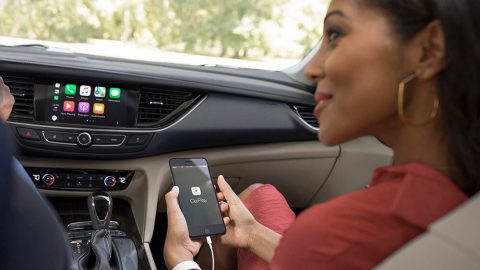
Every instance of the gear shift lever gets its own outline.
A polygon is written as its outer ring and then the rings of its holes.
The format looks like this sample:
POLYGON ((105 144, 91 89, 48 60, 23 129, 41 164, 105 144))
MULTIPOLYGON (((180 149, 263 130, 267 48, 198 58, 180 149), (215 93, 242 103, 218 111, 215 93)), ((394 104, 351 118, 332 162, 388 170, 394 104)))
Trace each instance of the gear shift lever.
POLYGON ((88 198, 88 207, 93 229, 95 230, 104 229, 108 229, 109 227, 113 205, 112 199, 109 193, 105 192, 96 192, 91 194, 88 198), (96 203, 98 201, 102 201, 102 200, 106 202, 107 206, 107 210, 103 219, 100 219, 97 212, 96 203))
POLYGON ((95 192, 87 198, 89 213, 91 218, 93 230, 91 235, 89 247, 90 251, 86 253, 84 257, 80 259, 80 269, 108 270, 119 267, 118 257, 115 253, 112 247, 112 241, 109 226, 113 205, 113 201, 110 194, 106 192, 95 192), (102 220, 99 216, 97 210, 97 204, 101 201, 105 202, 107 207, 105 215, 102 220), (114 258, 112 259, 112 254, 114 258))

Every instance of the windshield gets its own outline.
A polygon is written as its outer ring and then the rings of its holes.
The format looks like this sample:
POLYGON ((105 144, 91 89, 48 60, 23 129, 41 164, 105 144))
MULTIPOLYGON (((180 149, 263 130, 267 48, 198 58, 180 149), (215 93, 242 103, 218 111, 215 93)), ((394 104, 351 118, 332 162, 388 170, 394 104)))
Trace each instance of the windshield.
POLYGON ((211 66, 217 65, 260 69, 279 70, 286 68, 296 63, 319 41, 323 28, 322 24, 327 0, 141 0, 6 0, 0 1, 3 6, 0 12, 0 45, 42 44, 52 49, 104 56, 140 60, 211 66))

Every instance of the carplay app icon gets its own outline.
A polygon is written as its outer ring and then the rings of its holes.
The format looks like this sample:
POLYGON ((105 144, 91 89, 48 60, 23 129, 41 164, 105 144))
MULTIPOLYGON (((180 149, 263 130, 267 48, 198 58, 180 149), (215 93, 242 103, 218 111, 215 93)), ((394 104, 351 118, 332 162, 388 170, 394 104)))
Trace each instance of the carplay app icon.
POLYGON ((63 106, 63 110, 66 112, 73 112, 75 108, 75 102, 73 101, 64 101, 63 106))
POLYGON ((112 88, 114 87, 110 88, 109 94, 109 98, 114 99, 120 99, 121 95, 121 91, 120 88, 112 88))
POLYGON ((85 85, 81 85, 80 88, 80 95, 83 96, 90 96, 91 94, 91 86, 85 85))
POLYGON ((87 102, 79 102, 78 107, 78 111, 81 113, 89 113, 90 109, 90 104, 87 102))
POLYGON ((106 93, 106 87, 98 86, 96 86, 95 89, 94 93, 95 97, 105 97, 106 93))
POLYGON ((71 96, 75 95, 76 93, 76 85, 74 84, 66 84, 65 87, 65 94, 71 96))
POLYGON ((201 191, 200 187, 191 187, 192 194, 196 196, 201 195, 201 191))
POLYGON ((105 108, 103 103, 94 103, 93 109, 93 113, 96 114, 100 114, 98 115, 104 114, 104 110, 105 108))

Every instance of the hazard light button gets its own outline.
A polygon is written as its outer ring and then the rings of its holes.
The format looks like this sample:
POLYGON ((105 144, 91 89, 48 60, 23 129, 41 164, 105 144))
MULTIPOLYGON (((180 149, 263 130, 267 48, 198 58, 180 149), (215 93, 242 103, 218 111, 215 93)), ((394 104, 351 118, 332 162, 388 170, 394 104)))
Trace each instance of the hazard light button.
POLYGON ((41 141, 40 137, 36 131, 32 129, 26 128, 17 128, 17 131, 21 138, 29 140, 41 141))

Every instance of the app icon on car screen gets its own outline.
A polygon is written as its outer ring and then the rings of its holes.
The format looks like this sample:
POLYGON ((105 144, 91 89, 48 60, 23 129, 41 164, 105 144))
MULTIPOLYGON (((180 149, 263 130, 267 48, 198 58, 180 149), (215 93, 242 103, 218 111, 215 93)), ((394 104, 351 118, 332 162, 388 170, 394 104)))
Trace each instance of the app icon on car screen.
POLYGON ((63 110, 66 112, 73 112, 75 108, 75 102, 73 101, 64 101, 63 106, 63 110))
POLYGON ((93 113, 99 115, 104 114, 104 104, 102 103, 94 103, 93 109, 93 113))
POLYGON ((65 87, 65 93, 66 95, 70 95, 71 96, 76 94, 76 85, 74 84, 66 84, 65 87))
POLYGON ((106 95, 106 87, 98 86, 96 86, 94 92, 95 97, 105 97, 106 95))
POLYGON ((87 102, 79 102, 78 107, 78 111, 81 113, 89 113, 90 109, 90 104, 87 102))
POLYGON ((120 99, 121 95, 121 91, 120 88, 110 88, 109 95, 110 98, 113 99, 120 99))
POLYGON ((80 88, 80 95, 83 96, 90 96, 91 94, 91 87, 87 85, 81 85, 80 88))

